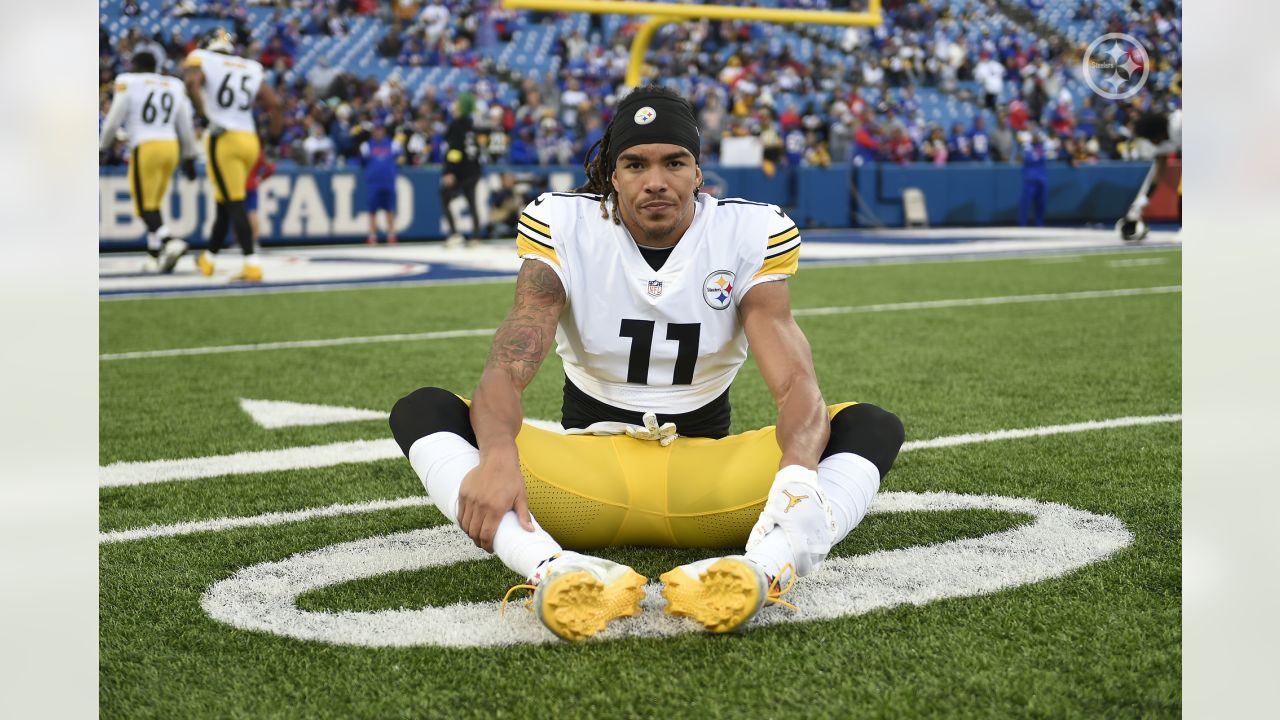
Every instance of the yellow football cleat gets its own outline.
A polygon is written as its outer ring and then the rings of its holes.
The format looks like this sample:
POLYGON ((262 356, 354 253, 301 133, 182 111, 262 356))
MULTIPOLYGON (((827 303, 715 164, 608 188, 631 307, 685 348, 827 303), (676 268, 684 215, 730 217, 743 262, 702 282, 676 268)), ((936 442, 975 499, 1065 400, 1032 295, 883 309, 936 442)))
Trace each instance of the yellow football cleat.
POLYGON ((766 605, 776 603, 795 609, 793 605, 780 599, 794 584, 794 571, 784 570, 792 581, 782 589, 776 579, 770 580, 762 569, 741 555, 707 559, 683 565, 663 574, 660 579, 666 584, 661 593, 667 601, 665 612, 671 615, 692 618, 712 633, 726 633, 743 626, 766 605))
POLYGON ((197 258, 197 265, 201 274, 206 277, 212 276, 214 272, 214 258, 213 254, 206 250, 201 253, 197 258))
POLYGON ((535 590, 529 606, 541 622, 553 633, 564 640, 579 641, 595 635, 616 619, 638 615, 641 611, 640 604, 645 595, 643 587, 648 580, 628 566, 600 558, 566 552, 548 563, 529 584, 516 586, 512 591, 522 588, 535 590))
POLYGON ((241 282, 262 282, 263 278, 262 270, 260 266, 252 266, 246 265, 241 272, 234 277, 232 281, 241 282))

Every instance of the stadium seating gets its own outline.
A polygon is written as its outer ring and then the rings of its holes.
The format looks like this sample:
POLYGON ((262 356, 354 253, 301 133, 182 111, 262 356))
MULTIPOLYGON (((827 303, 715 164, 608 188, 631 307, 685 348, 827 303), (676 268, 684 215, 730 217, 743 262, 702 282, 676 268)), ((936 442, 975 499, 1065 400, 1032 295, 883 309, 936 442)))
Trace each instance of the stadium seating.
MULTIPOLYGON (((861 40, 855 53, 846 52, 847 27, 753 24, 748 42, 726 42, 714 50, 714 61, 722 66, 732 54, 749 58, 786 52, 808 66, 819 60, 835 68, 842 86, 801 92, 770 90, 778 112, 793 103, 801 110, 811 105, 824 119, 833 99, 845 99, 846 81, 858 87, 880 121, 900 96, 898 88, 861 87, 863 59, 887 65, 886 41, 919 48, 923 56, 931 55, 935 41, 944 36, 962 44, 966 66, 955 86, 932 86, 916 81, 915 97, 925 123, 941 125, 948 133, 955 122, 968 126, 976 115, 990 113, 976 104, 981 92, 968 73, 985 46, 1036 48, 1038 52, 1055 52, 1062 83, 1076 108, 1089 91, 1071 67, 1079 61, 1073 50, 1108 30, 1113 17, 1145 34, 1141 19, 1130 14, 1128 0, 1100 0, 1090 19, 1076 19, 1076 4, 1003 0, 936 0, 930 5, 908 3, 887 11, 883 27, 858 30, 861 40)), ((517 11, 507 40, 495 39, 479 52, 485 69, 451 65, 403 65, 378 53, 378 45, 393 28, 382 14, 347 16, 347 34, 335 36, 309 34, 298 37, 292 65, 281 79, 288 86, 305 77, 322 58, 331 66, 378 85, 395 75, 415 107, 430 87, 451 95, 475 85, 481 74, 492 79, 492 100, 512 110, 520 101, 519 83, 526 79, 560 82, 569 71, 560 51, 561 43, 576 32, 587 39, 589 55, 614 52, 618 43, 627 43, 637 18, 607 14, 594 23, 586 13, 539 14, 517 11)), ((137 15, 127 15, 121 0, 100 0, 100 24, 114 44, 134 27, 147 36, 160 31, 166 38, 175 30, 185 40, 234 21, 228 17, 175 17, 172 0, 139 0, 137 15)), ((252 5, 237 8, 253 40, 264 45, 278 32, 277 23, 308 20, 310 8, 252 5)), ((447 2, 455 10, 449 31, 456 31, 463 13, 492 12, 497 2, 447 2)), ((715 80, 659 69, 669 83, 686 92, 715 80)), ((1153 38, 1165 56, 1180 64, 1180 24, 1164 38, 1153 38)), ((671 28, 657 33, 649 58, 670 50, 671 28)), ((591 91, 596 101, 610 94, 620 78, 610 76, 591 91)), ((1011 71, 1001 100, 1005 102, 1019 95, 1021 80, 1011 71)), ((826 2, 786 2, 771 0, 754 5, 825 8, 826 2)), ((194 3, 202 13, 217 13, 230 7, 226 0, 194 3)), ((1155 69, 1153 84, 1167 87, 1174 71, 1169 65, 1155 69)), ((1146 4, 1168 6, 1170 0, 1158 0, 1146 4)), ((1180 1, 1172 4, 1180 13, 1180 1)))

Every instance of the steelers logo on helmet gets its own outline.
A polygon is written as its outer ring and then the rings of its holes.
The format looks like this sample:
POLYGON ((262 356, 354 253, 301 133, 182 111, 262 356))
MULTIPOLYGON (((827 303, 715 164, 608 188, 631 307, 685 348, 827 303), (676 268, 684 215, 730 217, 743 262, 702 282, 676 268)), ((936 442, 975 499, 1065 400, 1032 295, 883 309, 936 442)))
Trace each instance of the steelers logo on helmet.
POLYGON ((657 117, 657 112, 651 106, 646 106, 637 110, 634 116, 634 122, 639 125, 646 125, 652 123, 657 117))
POLYGON ((229 54, 233 52, 235 48, 234 38, 224 27, 217 27, 208 34, 204 45, 204 49, 215 52, 229 54))

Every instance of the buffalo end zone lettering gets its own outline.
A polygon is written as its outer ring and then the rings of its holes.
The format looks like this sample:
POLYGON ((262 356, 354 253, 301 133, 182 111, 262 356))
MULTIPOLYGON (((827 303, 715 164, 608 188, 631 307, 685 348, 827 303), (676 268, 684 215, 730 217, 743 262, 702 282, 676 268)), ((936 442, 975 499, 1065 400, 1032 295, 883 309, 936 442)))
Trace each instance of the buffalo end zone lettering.
MULTIPOLYGON (((300 172, 296 173, 278 173, 260 183, 258 188, 259 212, 263 243, 268 245, 275 241, 324 240, 363 240, 368 230, 363 182, 357 172, 300 172)), ((99 177, 99 249, 141 247, 145 225, 133 213, 127 175, 113 174, 99 177)), ((162 209, 165 220, 175 236, 198 240, 207 238, 213 223, 215 204, 211 186, 204 176, 192 182, 176 176, 170 184, 168 205, 162 209)), ((421 176, 411 178, 401 175, 396 184, 397 203, 396 230, 400 234, 428 237, 438 235, 419 217, 424 213, 433 218, 439 215, 438 200, 425 189, 427 184, 421 176)))

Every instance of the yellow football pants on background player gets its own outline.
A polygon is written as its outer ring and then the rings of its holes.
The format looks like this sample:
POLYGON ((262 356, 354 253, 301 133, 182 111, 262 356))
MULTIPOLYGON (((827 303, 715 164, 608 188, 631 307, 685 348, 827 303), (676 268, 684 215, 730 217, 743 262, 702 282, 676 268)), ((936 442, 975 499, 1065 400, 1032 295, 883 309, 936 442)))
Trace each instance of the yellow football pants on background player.
POLYGON ((179 144, 177 139, 165 139, 141 142, 133 149, 128 167, 128 181, 136 215, 141 216, 144 211, 158 211, 168 189, 169 182, 179 162, 179 144))
MULTIPOLYGON (((764 505, 782 455, 772 426, 719 439, 679 437, 668 446, 625 436, 565 435, 524 425, 516 440, 531 512, 542 527, 567 549, 588 549, 619 545, 742 548, 764 505)), ((828 406, 829 417, 856 402, 828 406)))
POLYGON ((216 138, 206 131, 204 138, 208 175, 214 190, 216 202, 245 200, 247 180, 260 152, 260 142, 255 132, 226 130, 216 138))

